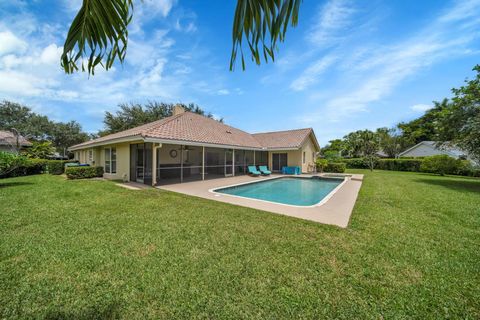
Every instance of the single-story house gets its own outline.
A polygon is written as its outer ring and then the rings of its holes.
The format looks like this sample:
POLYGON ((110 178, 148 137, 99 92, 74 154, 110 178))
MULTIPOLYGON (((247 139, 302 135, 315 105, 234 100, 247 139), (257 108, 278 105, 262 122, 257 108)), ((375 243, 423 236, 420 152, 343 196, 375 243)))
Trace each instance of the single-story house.
POLYGON ((283 166, 299 166, 303 173, 315 171, 316 154, 321 150, 312 128, 293 130, 251 134, 206 117, 186 111, 181 106, 176 106, 172 116, 137 127, 102 137, 70 147, 70 151, 74 152, 74 157, 82 163, 103 166, 105 171, 104 178, 120 179, 154 185, 191 181, 246 174, 248 165, 266 165, 275 172, 281 171, 283 166))
POLYGON ((0 151, 9 152, 19 151, 20 150, 32 146, 32 143, 26 139, 26 138, 21 135, 18 135, 18 138, 13 132, 9 131, 1 131, 0 129, 0 151))
POLYGON ((399 157, 424 157, 436 155, 447 155, 454 158, 459 159, 457 158, 467 159, 468 156, 464 152, 459 149, 454 147, 447 144, 441 147, 437 146, 438 141, 423 141, 407 149, 399 154, 399 157))

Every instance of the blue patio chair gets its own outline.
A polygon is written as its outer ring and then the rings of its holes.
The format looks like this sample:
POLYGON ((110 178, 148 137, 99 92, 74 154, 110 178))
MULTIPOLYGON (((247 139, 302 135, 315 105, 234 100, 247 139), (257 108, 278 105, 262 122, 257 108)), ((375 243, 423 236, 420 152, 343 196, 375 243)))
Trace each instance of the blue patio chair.
POLYGON ((252 176, 258 176, 262 173, 261 172, 257 170, 255 166, 248 166, 248 173, 252 176))
POLYGON ((269 171, 267 167, 268 166, 259 166, 259 171, 260 171, 262 175, 270 175, 271 173, 270 169, 269 171))

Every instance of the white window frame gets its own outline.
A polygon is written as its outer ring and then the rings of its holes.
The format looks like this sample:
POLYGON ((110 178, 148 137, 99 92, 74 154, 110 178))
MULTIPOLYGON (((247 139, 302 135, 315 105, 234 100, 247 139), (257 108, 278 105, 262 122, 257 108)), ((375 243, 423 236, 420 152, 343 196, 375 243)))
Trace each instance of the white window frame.
POLYGON ((104 149, 105 150, 104 155, 105 156, 104 161, 104 172, 108 174, 116 174, 117 169, 116 148, 114 147, 109 147, 104 149), (112 150, 115 150, 115 160, 112 160, 112 150), (115 162, 115 171, 112 170, 113 166, 113 162, 115 162), (109 158, 108 160, 106 156, 106 155, 108 150, 109 158), (107 163, 109 164, 108 168, 110 169, 107 171, 107 163))
POLYGON ((88 163, 92 164, 94 161, 94 151, 93 149, 89 149, 88 152, 88 163))

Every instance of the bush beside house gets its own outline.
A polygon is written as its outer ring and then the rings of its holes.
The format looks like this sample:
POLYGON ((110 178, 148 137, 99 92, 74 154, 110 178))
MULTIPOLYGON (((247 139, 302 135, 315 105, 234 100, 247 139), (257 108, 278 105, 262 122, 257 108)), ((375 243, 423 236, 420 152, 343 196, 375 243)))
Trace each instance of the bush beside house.
POLYGON ((81 179, 98 177, 102 177, 104 172, 103 167, 99 166, 93 167, 87 166, 83 167, 77 166, 79 167, 67 167, 65 170, 68 179, 81 179))
POLYGON ((0 177, 2 178, 31 175, 45 173, 59 175, 64 173, 65 163, 72 163, 78 161, 70 160, 52 160, 44 159, 28 158, 22 155, 17 155, 5 152, 0 152, 0 177))
POLYGON ((324 169, 324 172, 331 173, 344 173, 346 169, 346 167, 345 163, 340 163, 342 162, 337 163, 333 162, 331 162, 327 164, 324 169))

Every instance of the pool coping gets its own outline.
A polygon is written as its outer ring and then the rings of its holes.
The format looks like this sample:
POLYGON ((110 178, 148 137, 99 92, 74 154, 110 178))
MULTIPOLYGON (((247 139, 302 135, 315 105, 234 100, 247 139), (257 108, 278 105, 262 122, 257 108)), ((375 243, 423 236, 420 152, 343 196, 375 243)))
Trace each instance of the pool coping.
MULTIPOLYGON (((273 174, 269 177, 262 177, 238 176, 206 180, 173 184, 158 186, 158 189, 170 191, 206 199, 254 209, 269 213, 279 214, 324 224, 334 225, 343 228, 347 227, 361 187, 363 179, 363 174, 335 174, 338 176, 349 176, 344 185, 340 188, 326 201, 321 206, 307 207, 297 207, 276 203, 260 201, 249 198, 231 196, 224 194, 216 194, 208 191, 210 190, 237 184, 270 179, 277 177, 285 176, 292 177, 291 175, 283 175, 273 174)), ((328 176, 328 174, 303 174, 299 177, 305 177, 318 176, 323 177, 328 176)))
MULTIPOLYGON (((292 178, 311 179, 315 176, 308 177, 300 175, 283 175, 281 176, 270 177, 266 179, 246 182, 231 185, 209 189, 208 191, 214 194, 219 194, 223 196, 227 196, 240 198, 247 199, 255 201, 259 201, 267 203, 275 204, 292 207, 301 208, 311 208, 320 206, 327 202, 346 182, 350 177, 346 176, 343 177, 343 181, 331 191, 323 198, 319 202, 315 204, 306 206, 287 204, 279 202, 265 200, 254 198, 235 195, 218 192, 218 190, 222 189, 226 189, 232 187, 240 186, 244 185, 260 183, 272 180, 280 179, 285 178, 292 178)), ((337 177, 319 176, 320 178, 329 179, 334 179, 338 180, 341 178, 337 177)))

